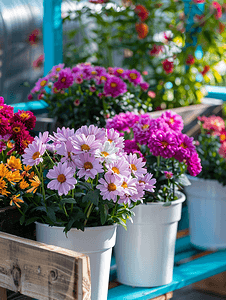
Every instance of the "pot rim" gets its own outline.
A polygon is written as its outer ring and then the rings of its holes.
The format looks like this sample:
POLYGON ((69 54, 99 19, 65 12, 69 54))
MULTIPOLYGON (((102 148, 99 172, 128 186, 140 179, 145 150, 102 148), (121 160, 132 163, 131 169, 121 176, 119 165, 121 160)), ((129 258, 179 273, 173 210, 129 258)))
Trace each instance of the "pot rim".
MULTIPOLYGON (((169 207, 173 205, 179 204, 185 201, 186 199, 185 193, 184 195, 182 192, 178 191, 176 193, 179 197, 179 199, 172 201, 168 201, 172 204, 169 206, 165 206, 168 207, 169 207)), ((144 205, 159 205, 164 206, 164 204, 168 203, 166 202, 162 202, 162 201, 160 202, 148 202, 145 204, 141 204, 144 205)))
MULTIPOLYGON (((88 231, 92 231, 104 229, 108 229, 112 228, 117 227, 118 224, 115 224, 111 225, 107 225, 92 227, 85 227, 85 230, 88 231)), ((42 227, 53 227, 57 229, 62 229, 65 227, 57 226, 54 225, 52 226, 51 225, 35 221, 36 226, 38 224, 44 226, 42 227)), ((82 230, 75 228, 72 227, 68 232, 68 234, 71 230, 75 230, 83 232, 82 231, 82 230)))

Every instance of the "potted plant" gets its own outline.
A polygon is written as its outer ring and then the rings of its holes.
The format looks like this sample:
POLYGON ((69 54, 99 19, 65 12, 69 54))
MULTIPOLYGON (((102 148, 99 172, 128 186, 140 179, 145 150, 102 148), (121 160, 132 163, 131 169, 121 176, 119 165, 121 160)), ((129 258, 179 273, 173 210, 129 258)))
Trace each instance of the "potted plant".
POLYGON ((133 211, 136 215, 133 219, 133 224, 128 224, 126 231, 118 229, 115 250, 118 280, 122 283, 133 286, 142 286, 149 287, 162 285, 170 283, 172 280, 174 260, 174 253, 178 221, 180 220, 182 204, 185 200, 185 196, 179 190, 183 185, 190 184, 186 178, 185 173, 187 169, 192 176, 196 176, 201 170, 200 160, 193 144, 193 139, 182 133, 183 125, 182 117, 170 111, 166 111, 158 119, 152 119, 147 113, 139 116, 130 113, 124 114, 122 113, 107 122, 106 128, 115 128, 125 136, 125 151, 128 153, 139 154, 146 162, 149 171, 153 174, 157 181, 155 191, 149 190, 145 198, 144 204, 134 207, 133 211))
POLYGON ((77 129, 82 125, 86 125, 95 124, 101 127, 105 125, 105 119, 117 114, 128 110, 137 112, 141 109, 150 110, 151 97, 147 94, 149 83, 145 82, 141 73, 134 69, 110 68, 106 69, 100 66, 94 66, 89 63, 83 63, 70 68, 64 68, 64 64, 60 64, 56 66, 44 77, 39 79, 27 99, 32 100, 35 94, 39 100, 43 100, 48 104, 49 116, 56 118, 56 121, 63 126, 69 127, 77 129))
MULTIPOLYGON (((59 129, 51 135, 47 132, 40 133, 26 149, 22 157, 22 164, 18 161, 18 179, 11 188, 15 191, 8 199, 12 205, 16 205, 22 214, 21 223, 29 224, 36 221, 36 237, 38 241, 63 247, 72 250, 88 254, 90 258, 91 272, 92 300, 103 300, 107 298, 110 264, 112 248, 115 243, 117 223, 126 228, 126 221, 133 216, 132 208, 142 201, 146 190, 154 189, 155 180, 147 170, 141 158, 136 158, 124 152, 124 139, 113 129, 108 130, 91 125, 89 127, 83 126, 77 130, 66 128, 59 129), (139 179, 144 177, 146 184, 140 183, 137 175, 132 172, 134 165, 139 169, 139 179)), ((6 164, 1 163, 0 169, 8 168, 6 164)), ((7 173, 1 179, 7 179, 7 173)))
POLYGON ((203 168, 201 173, 195 178, 189 177, 191 185, 184 188, 188 201, 189 223, 191 243, 197 247, 208 249, 220 249, 226 247, 226 237, 223 229, 226 225, 225 215, 226 205, 225 198, 226 186, 226 137, 225 122, 221 117, 212 115, 213 116, 207 117, 203 116, 198 118, 201 132, 196 143, 197 151, 201 159, 203 168))

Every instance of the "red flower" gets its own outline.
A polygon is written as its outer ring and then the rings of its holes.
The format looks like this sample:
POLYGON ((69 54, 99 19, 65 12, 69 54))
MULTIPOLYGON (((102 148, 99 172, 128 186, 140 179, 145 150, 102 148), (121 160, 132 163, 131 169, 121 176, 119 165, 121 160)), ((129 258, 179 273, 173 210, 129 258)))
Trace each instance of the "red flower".
POLYGON ((209 70, 210 70, 210 66, 209 65, 205 65, 203 71, 201 73, 204 77, 209 70))
POLYGON ((205 3, 207 1, 203 0, 193 0, 194 3, 205 3))
POLYGON ((164 51, 164 47, 161 45, 157 45, 155 43, 149 53, 151 56, 157 56, 162 52, 164 51))
POLYGON ((212 4, 213 9, 214 7, 215 15, 214 13, 215 19, 218 19, 222 17, 222 8, 220 4, 218 2, 214 1, 212 4))
POLYGON ((199 23, 200 26, 204 26, 205 24, 205 20, 204 22, 205 15, 204 14, 202 15, 197 15, 197 13, 194 17, 194 21, 195 23, 199 23))
POLYGON ((169 74, 173 72, 174 66, 173 62, 172 62, 167 59, 162 62, 163 68, 167 75, 168 74, 169 74))
POLYGON ((173 40, 173 37, 171 32, 166 33, 168 32, 164 32, 164 38, 166 43, 168 43, 168 42, 173 40))
POLYGON ((149 15, 149 11, 142 5, 137 5, 135 9, 135 11, 140 19, 141 21, 142 22, 143 22, 147 19, 149 15))
POLYGON ((34 29, 36 30, 33 30, 31 34, 29 36, 29 41, 31 45, 37 44, 37 43, 39 40, 40 31, 38 29, 34 29))
POLYGON ((193 55, 189 54, 187 58, 186 63, 188 65, 193 65, 195 63, 195 59, 193 55))
POLYGON ((138 36, 140 39, 144 39, 147 35, 149 30, 148 25, 144 23, 136 23, 135 28, 138 34, 138 36))
POLYGON ((41 55, 34 61, 33 62, 33 66, 34 68, 38 68, 42 66, 44 61, 44 55, 43 54, 41 55))

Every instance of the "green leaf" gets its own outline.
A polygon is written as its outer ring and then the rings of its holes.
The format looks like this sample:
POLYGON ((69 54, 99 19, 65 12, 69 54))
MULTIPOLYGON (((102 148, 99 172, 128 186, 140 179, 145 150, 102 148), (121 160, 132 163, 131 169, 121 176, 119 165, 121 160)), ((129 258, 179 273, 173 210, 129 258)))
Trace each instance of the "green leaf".
POLYGON ((100 216, 101 224, 104 225, 106 223, 108 214, 107 209, 105 205, 101 205, 100 208, 100 216))
POLYGON ((94 204, 96 206, 98 206, 99 200, 100 191, 97 189, 94 191, 89 191, 82 199, 83 204, 85 202, 90 202, 94 204))
POLYGON ((73 198, 63 198, 61 201, 61 203, 65 204, 66 203, 77 203, 75 199, 73 198))
POLYGON ((56 218, 55 211, 51 208, 49 207, 47 212, 47 216, 54 224, 56 222, 56 218))
POLYGON ((171 206, 171 202, 167 202, 163 204, 164 207, 171 206))

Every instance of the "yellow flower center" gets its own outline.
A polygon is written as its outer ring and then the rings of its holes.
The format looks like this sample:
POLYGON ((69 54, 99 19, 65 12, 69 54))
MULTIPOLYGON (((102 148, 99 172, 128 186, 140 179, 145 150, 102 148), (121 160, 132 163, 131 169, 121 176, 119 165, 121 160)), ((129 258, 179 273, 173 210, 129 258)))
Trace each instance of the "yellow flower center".
POLYGON ((0 106, 0 109, 3 109, 3 106, 0 106))
POLYGON ((61 82, 65 82, 66 80, 66 78, 64 76, 61 80, 61 82))
POLYGON ((84 151, 89 151, 90 149, 90 147, 86 144, 82 144, 81 146, 81 150, 84 151))
POLYGON ((108 152, 104 151, 100 153, 105 157, 106 157, 110 154, 108 152))
POLYGON ((39 158, 40 154, 40 152, 38 151, 34 153, 32 157, 34 161, 35 160, 38 158, 39 158))
POLYGON ((139 183, 141 183, 145 184, 145 181, 139 180, 139 183))
POLYGON ((112 143, 112 140, 110 139, 107 140, 111 143, 112 143))
POLYGON ((111 191, 109 192, 114 191, 115 191, 117 187, 116 186, 114 183, 110 183, 109 185, 108 183, 108 191, 111 191))
POLYGON ((21 131, 21 128, 19 127, 15 127, 14 126, 13 131, 17 133, 21 131))
POLYGON ((124 70, 120 68, 121 69, 117 69, 117 73, 121 74, 125 71, 124 70))
POLYGON ((60 183, 64 183, 66 180, 66 178, 64 174, 59 174, 61 175, 58 175, 57 179, 60 183))
POLYGON ((113 88, 117 87, 117 85, 114 81, 113 83, 112 81, 111 86, 113 88))
POLYGON ((24 120, 29 118, 29 114, 25 112, 23 113, 22 114, 21 112, 20 117, 24 120))
POLYGON ((57 70, 56 71, 58 72, 62 69, 59 67, 55 69, 57 70))
POLYGON ((85 170, 89 169, 93 169, 93 166, 91 162, 88 162, 84 163, 84 166, 85 170))
POLYGON ((223 141, 226 139, 226 138, 225 134, 221 134, 220 136, 220 140, 223 141))
POLYGON ((188 147, 186 144, 183 143, 182 142, 180 146, 185 149, 188 147))
POLYGON ((150 127, 148 126, 150 125, 146 124, 142 126, 142 130, 143 128, 144 130, 150 127))
POLYGON ((46 80, 42 80, 40 84, 43 88, 46 84, 48 82, 46 80))
POLYGON ((168 145, 168 143, 166 141, 162 141, 161 143, 165 149, 168 145))
POLYGON ((169 123, 174 124, 174 118, 170 118, 169 123))
POLYGON ((108 79, 104 76, 101 76, 100 79, 106 81, 108 79))
POLYGON ((126 188, 128 187, 127 183, 124 181, 121 186, 125 189, 126 188))
POLYGON ((117 167, 113 167, 112 170, 114 173, 119 174, 120 174, 120 172, 118 168, 117 167))
POLYGON ((137 80, 138 75, 135 73, 130 73, 130 75, 129 75, 131 79, 135 80, 136 78, 137 80))
POLYGON ((92 75, 96 75, 98 73, 96 71, 92 71, 91 73, 92 75))
POLYGON ((133 164, 131 164, 131 169, 135 171, 137 170, 137 167, 133 164))

